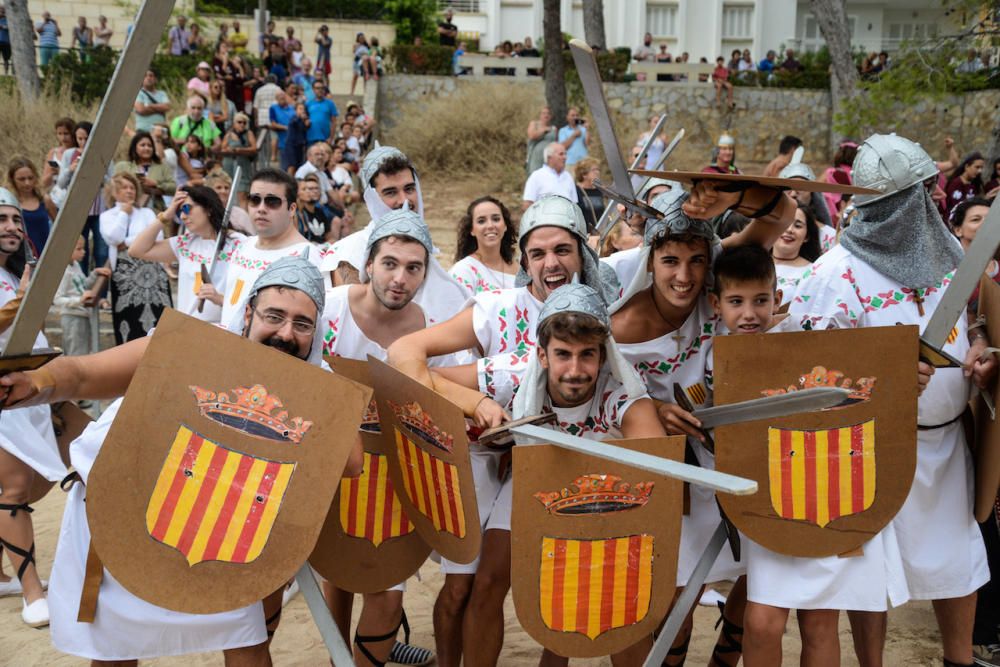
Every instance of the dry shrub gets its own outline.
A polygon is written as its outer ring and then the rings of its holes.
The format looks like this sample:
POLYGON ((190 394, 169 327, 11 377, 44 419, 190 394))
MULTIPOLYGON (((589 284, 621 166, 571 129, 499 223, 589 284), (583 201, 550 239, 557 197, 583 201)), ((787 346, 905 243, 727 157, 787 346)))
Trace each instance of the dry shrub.
POLYGON ((385 142, 398 147, 413 158, 422 174, 454 178, 473 176, 481 183, 484 191, 521 189, 525 180, 526 128, 531 119, 536 117, 542 102, 541 88, 516 84, 463 82, 453 94, 434 97, 429 96, 403 106, 398 115, 401 120, 386 133, 385 142))

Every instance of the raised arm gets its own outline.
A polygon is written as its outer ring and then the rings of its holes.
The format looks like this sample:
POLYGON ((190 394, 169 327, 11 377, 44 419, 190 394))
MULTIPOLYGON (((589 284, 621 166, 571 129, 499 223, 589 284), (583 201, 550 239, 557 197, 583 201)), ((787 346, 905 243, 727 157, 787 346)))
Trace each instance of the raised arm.
POLYGON ((446 322, 410 334, 399 339, 388 348, 388 362, 395 367, 428 387, 433 387, 433 381, 427 368, 428 357, 450 354, 467 349, 476 349, 482 354, 473 326, 472 308, 467 308, 446 322))

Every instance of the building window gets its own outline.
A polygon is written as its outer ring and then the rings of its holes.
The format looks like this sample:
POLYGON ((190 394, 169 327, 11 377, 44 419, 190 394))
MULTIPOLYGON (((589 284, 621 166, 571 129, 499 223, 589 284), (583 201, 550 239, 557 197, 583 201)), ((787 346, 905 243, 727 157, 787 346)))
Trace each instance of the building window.
POLYGON ((728 39, 745 40, 752 39, 753 35, 753 29, 754 7, 751 5, 724 5, 722 19, 722 39, 728 39))
MULTIPOLYGON (((802 50, 808 52, 814 52, 820 50, 826 43, 814 14, 809 13, 805 17, 803 34, 800 40, 802 50)), ((858 42, 857 36, 855 32, 856 20, 856 16, 848 16, 848 33, 852 40, 852 45, 857 46, 858 42)))
POLYGON ((459 13, 480 13, 479 0, 438 0, 437 4, 440 12, 450 9, 454 12, 459 13))
POLYGON ((887 49, 896 49, 905 41, 913 40, 917 41, 934 38, 938 35, 938 23, 889 23, 883 34, 882 48, 887 49))
POLYGON ((677 36, 677 31, 676 27, 678 6, 674 4, 660 4, 647 2, 646 9, 646 28, 654 37, 661 38, 672 38, 677 36))

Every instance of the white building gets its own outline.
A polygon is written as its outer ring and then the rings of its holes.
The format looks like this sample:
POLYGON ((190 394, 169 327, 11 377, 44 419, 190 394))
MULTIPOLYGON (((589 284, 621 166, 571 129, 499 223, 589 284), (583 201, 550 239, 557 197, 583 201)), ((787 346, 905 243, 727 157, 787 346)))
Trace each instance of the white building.
MULTIPOLYGON (((769 49, 791 48, 807 51, 817 50, 824 42, 807 0, 604 0, 606 38, 609 47, 626 46, 634 49, 641 44, 645 31, 652 33, 655 47, 664 42, 674 56, 687 51, 695 62, 703 56, 712 62, 717 55, 729 56, 733 49, 749 48, 755 60, 760 60, 769 49)), ((940 30, 946 30, 950 19, 938 0, 848 0, 847 9, 854 45, 869 51, 894 50, 902 40, 936 34, 940 30)), ((529 35, 537 42, 542 34, 542 0, 438 0, 441 8, 453 7, 455 14, 454 22, 462 33, 480 36, 480 50, 489 50, 504 40, 519 42, 529 35)), ((582 0, 562 0, 562 31, 583 38, 582 0)))

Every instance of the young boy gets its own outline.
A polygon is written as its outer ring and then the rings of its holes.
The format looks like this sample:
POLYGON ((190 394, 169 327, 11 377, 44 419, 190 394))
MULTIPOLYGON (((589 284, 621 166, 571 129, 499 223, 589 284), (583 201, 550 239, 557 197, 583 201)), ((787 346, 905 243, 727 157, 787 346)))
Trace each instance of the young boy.
POLYGON ((93 287, 99 277, 110 278, 110 269, 106 267, 96 268, 89 276, 85 276, 79 263, 85 257, 84 240, 81 236, 77 241, 70 263, 65 272, 52 304, 59 309, 61 326, 63 334, 62 347, 66 355, 75 356, 90 354, 99 351, 92 348, 92 314, 97 302, 97 294, 93 287))
POLYGON ((727 93, 727 103, 729 108, 735 108, 733 86, 729 81, 729 71, 726 66, 724 58, 720 56, 716 60, 716 65, 712 74, 712 79, 716 90, 715 101, 717 107, 721 106, 721 93, 724 88, 727 93))
MULTIPOLYGON (((743 662, 746 667, 781 665, 782 640, 790 609, 796 609, 802 642, 802 664, 835 666, 840 664, 838 625, 839 609, 885 610, 887 596, 899 605, 908 597, 907 591, 892 585, 902 580, 902 571, 891 525, 863 546, 863 555, 849 557, 801 558, 782 555, 765 548, 744 537, 744 557, 747 569, 747 606, 744 618, 743 662)), ((773 262, 768 252, 759 246, 747 245, 724 249, 714 265, 715 283, 709 299, 724 325, 719 334, 745 334, 800 331, 798 321, 773 313, 781 298, 773 262)), ((705 383, 711 386, 713 361, 710 353, 705 383)))

